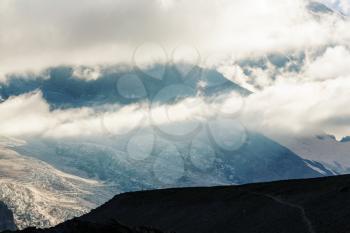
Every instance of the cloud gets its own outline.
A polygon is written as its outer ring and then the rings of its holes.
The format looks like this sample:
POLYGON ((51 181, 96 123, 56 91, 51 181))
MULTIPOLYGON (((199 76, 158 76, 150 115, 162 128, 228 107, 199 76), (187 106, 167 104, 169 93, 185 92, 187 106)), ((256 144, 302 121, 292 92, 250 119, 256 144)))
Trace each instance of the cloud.
POLYGON ((299 82, 294 80, 281 82, 269 87, 258 93, 254 93, 246 99, 246 107, 244 117, 244 121, 249 128, 268 134, 281 136, 292 137, 298 135, 308 136, 326 133, 334 135, 339 138, 350 134, 350 111, 348 107, 348 97, 350 85, 350 75, 320 82, 313 81, 311 82, 299 82))
MULTIPOLYGON (((157 102, 149 103, 130 104, 125 106, 111 105, 99 106, 97 109, 88 107, 81 108, 52 110, 43 97, 41 92, 37 91, 14 97, 12 97, 0 104, 0 127, 2 136, 19 138, 28 137, 51 138, 72 138, 93 137, 116 135, 122 136, 126 136, 136 130, 142 128, 155 127, 167 134, 181 136, 186 135, 188 131, 195 131, 199 125, 217 115, 227 116, 230 115, 236 115, 240 110, 243 104, 242 99, 235 93, 219 96, 209 99, 199 96, 184 99, 176 103, 166 104, 161 104, 157 102)), ((173 88, 182 88, 182 86, 175 86, 173 88)))
MULTIPOLYGON (((308 13, 305 7, 307 1, 301 0, 221 0, 217 1, 195 0, 190 1, 180 0, 132 0, 128 1, 116 0, 104 0, 100 1, 86 0, 75 2, 64 0, 53 0, 49 2, 40 0, 2 0, 1 5, 0 22, 0 72, 3 76, 12 72, 37 71, 48 67, 62 65, 78 65, 93 66, 101 64, 129 63, 133 64, 133 54, 138 46, 148 41, 161 45, 165 50, 167 61, 171 61, 173 50, 181 45, 189 45, 197 48, 203 60, 208 56, 215 54, 224 54, 228 56, 242 57, 274 51, 288 51, 307 47, 320 46, 331 43, 345 43, 349 37, 349 23, 336 18, 336 16, 324 16, 319 20, 308 13)), ((154 54, 149 53, 140 55, 141 60, 153 62, 154 54)))
POLYGON ((0 110, 1 114, 0 119, 0 127, 3 135, 8 136, 27 136, 49 134, 53 133, 51 130, 55 131, 61 128, 65 129, 67 135, 74 135, 74 131, 78 129, 88 121, 93 114, 91 110, 85 109, 61 111, 50 111, 49 105, 44 101, 41 92, 35 92, 16 97, 13 97, 0 104, 0 110), (75 122, 76 123, 73 128, 65 127, 75 122))
POLYGON ((97 66, 93 67, 89 67, 77 66, 78 67, 74 67, 73 73, 73 77, 80 79, 85 80, 91 81, 96 80, 101 76, 101 67, 97 66))
POLYGON ((350 15, 350 2, 347 0, 340 0, 339 2, 339 6, 341 10, 344 14, 350 15))
POLYGON ((244 126, 251 130, 263 133, 272 137, 295 135, 313 135, 323 133, 335 134, 339 138, 346 135, 350 135, 349 121, 350 117, 350 111, 348 107, 348 95, 350 88, 350 76, 318 82, 282 82, 266 88, 245 98, 239 97, 235 94, 224 95, 213 99, 205 99, 199 96, 186 99, 175 104, 167 105, 155 105, 150 109, 147 104, 136 104, 125 106, 107 105, 98 110, 91 108, 56 110, 50 110, 49 106, 43 98, 40 92, 31 93, 11 98, 0 104, 0 126, 2 135, 10 137, 29 137, 34 136, 48 138, 74 138, 106 136, 111 135, 126 135, 136 129, 145 127, 154 126, 165 132, 175 135, 185 135, 188 130, 195 130, 201 122, 206 122, 212 119, 229 119, 236 120, 238 115, 244 126))
POLYGON ((322 80, 336 78, 342 76, 346 76, 350 74, 350 50, 343 46, 332 47, 328 48, 322 56, 318 57, 313 61, 309 65, 306 72, 306 75, 314 79, 318 80, 322 80))
MULTIPOLYGON (((273 130, 283 132, 318 131, 322 130, 339 135, 350 134, 347 129, 349 113, 346 109, 349 84, 350 53, 348 48, 350 39, 350 23, 336 15, 323 15, 316 17, 307 10, 305 0, 223 0, 215 1, 195 0, 191 1, 183 0, 132 0, 128 1, 116 0, 84 0, 80 1, 54 0, 49 2, 40 0, 2 0, 0 4, 0 73, 4 75, 14 72, 39 71, 48 67, 62 65, 75 65, 74 76, 89 80, 97 79, 101 74, 100 65, 122 63, 145 66, 155 62, 172 62, 174 54, 192 58, 183 60, 197 62, 204 66, 213 64, 230 79, 247 88, 257 92, 246 98, 246 108, 242 119, 247 125, 261 131, 273 130), (324 47, 324 52, 304 60, 297 71, 291 71, 274 66, 267 56, 272 53, 289 54, 308 51, 317 51, 324 47), (251 67, 248 74, 236 61, 263 56, 268 62, 265 67, 251 67), (195 57, 198 53, 179 53, 187 46, 199 52, 199 59, 195 57)), ((11 98, 0 104, 0 127, 3 134, 11 136, 36 135, 47 137, 61 137, 105 134, 101 121, 114 126, 107 129, 113 133, 125 131, 125 127, 132 117, 134 123, 142 120, 146 111, 142 106, 110 106, 103 112, 89 108, 58 110, 52 111, 40 93, 38 92, 11 98)), ((192 109, 188 113, 182 104, 170 108, 171 113, 179 113, 174 122, 187 122, 189 115, 197 114, 199 109, 192 109)), ((212 104, 205 103, 199 97, 197 106, 201 106, 205 109, 212 109, 212 104)), ((159 117, 156 124, 167 124, 166 119, 159 117)), ((211 111, 205 110, 207 115, 211 111)))
MULTIPOLYGON (((151 110, 149 104, 133 104, 125 106, 113 105, 109 105, 101 106, 97 109, 87 107, 83 108, 65 109, 51 110, 49 105, 43 97, 41 92, 37 91, 14 97, 12 97, 0 104, 0 127, 2 136, 11 137, 30 137, 34 136, 46 138, 61 138, 118 135, 126 135, 136 129, 141 128, 148 127, 152 124, 160 127, 167 125, 171 128, 180 132, 188 127, 188 123, 202 115, 205 104, 201 98, 193 98, 187 99, 177 104, 169 105, 153 105, 151 110)), ((204 114, 210 116, 214 111, 208 111, 204 114)))
POLYGON ((349 0, 325 0, 321 1, 323 2, 334 9, 337 10, 346 15, 350 15, 350 4, 349 0))

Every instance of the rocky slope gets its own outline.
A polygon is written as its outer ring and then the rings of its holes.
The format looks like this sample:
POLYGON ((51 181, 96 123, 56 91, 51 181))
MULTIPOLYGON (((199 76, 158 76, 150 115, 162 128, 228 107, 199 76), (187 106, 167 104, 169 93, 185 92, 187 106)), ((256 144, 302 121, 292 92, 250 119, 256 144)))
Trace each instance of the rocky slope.
POLYGON ((0 232, 6 230, 16 230, 16 226, 14 222, 13 214, 12 214, 11 210, 9 210, 7 206, 2 202, 0 202, 0 232))
MULTIPOLYGON (((237 151, 225 151, 208 139, 208 135, 199 135, 195 139, 182 142, 170 142, 154 135, 156 143, 146 141, 151 138, 148 134, 135 135, 143 139, 134 146, 145 146, 139 150, 145 153, 145 158, 134 159, 127 149, 129 144, 128 138, 121 137, 117 140, 103 139, 91 141, 91 143, 82 142, 77 140, 75 142, 61 141, 59 143, 47 140, 38 142, 30 141, 26 146, 15 149, 20 153, 34 157, 54 166, 59 169, 75 175, 90 178, 96 177, 118 187, 118 191, 125 192, 147 189, 155 189, 169 187, 178 187, 224 185, 240 184, 258 182, 302 178, 313 178, 331 174, 321 166, 317 171, 307 165, 303 159, 288 149, 260 134, 247 132, 247 139, 237 151), (152 150, 147 154, 147 145, 152 145, 152 150)), ((231 138, 235 142, 235 137, 228 133, 220 138, 231 138)), ((218 128, 215 132, 223 132, 222 128, 218 128)))
POLYGON ((285 146, 301 157, 310 162, 316 164, 314 163, 322 164, 324 168, 330 171, 334 174, 349 174, 350 170, 350 142, 346 141, 337 141, 334 137, 327 135, 318 135, 316 136, 301 137, 287 138, 279 138, 281 144, 285 146))
POLYGON ((97 181, 85 179, 74 176, 64 173, 41 161, 23 156, 15 152, 8 148, 0 146, 0 201, 4 202, 13 212, 16 225, 21 229, 31 226, 44 227, 50 227, 66 220, 83 214, 100 204, 98 199, 99 195, 94 195, 94 191, 98 190, 101 196, 105 190, 103 185, 97 181))

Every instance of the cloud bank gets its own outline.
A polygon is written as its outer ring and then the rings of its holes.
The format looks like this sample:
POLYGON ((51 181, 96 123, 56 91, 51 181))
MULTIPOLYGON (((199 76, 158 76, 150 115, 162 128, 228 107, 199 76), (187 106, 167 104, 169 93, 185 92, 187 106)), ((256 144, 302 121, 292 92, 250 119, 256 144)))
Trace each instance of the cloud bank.
POLYGON ((273 137, 298 135, 305 136, 327 133, 335 135, 340 138, 350 134, 350 111, 348 107, 348 99, 350 87, 349 76, 318 82, 307 82, 301 83, 293 81, 279 83, 246 97, 240 97, 235 94, 224 95, 214 100, 197 97, 188 98, 175 104, 160 105, 150 106, 146 104, 136 104, 124 106, 111 105, 105 106, 103 111, 85 107, 79 109, 51 110, 48 104, 39 92, 31 93, 12 98, 0 104, 0 126, 2 135, 12 137, 67 138, 72 138, 94 137, 116 135, 122 136, 141 128, 156 127, 165 133, 180 137, 196 130, 200 124, 209 122, 213 119, 220 121, 225 121, 226 127, 238 120, 249 130, 260 132, 273 137))
MULTIPOLYGON (((215 66, 230 79, 255 93, 246 98, 246 103, 242 120, 247 126, 265 132, 271 130, 278 132, 307 132, 324 131, 338 136, 350 135, 349 124, 348 99, 350 64, 350 21, 336 14, 311 12, 307 7, 308 0, 222 0, 216 1, 194 0, 132 0, 128 1, 114 0, 104 0, 100 1, 86 0, 75 2, 64 0, 53 0, 49 2, 37 0, 2 0, 0 4, 0 80, 5 80, 6 76, 11 73, 40 71, 48 67, 63 65, 84 66, 92 68, 84 69, 76 68, 74 74, 78 78, 93 80, 100 76, 100 65, 123 63, 140 66, 147 66, 153 63, 190 61, 203 66, 215 66), (281 54, 289 59, 288 68, 276 66, 268 56, 274 53, 281 54), (248 71, 239 63, 242 59, 261 58, 267 62, 262 66, 251 66, 248 71), (297 62, 298 69, 291 69, 295 62, 289 55, 303 53, 304 57, 297 62)), ((124 131, 123 127, 132 119, 134 123, 141 121, 147 113, 143 106, 110 106, 106 112, 101 112, 88 108, 60 110, 51 111, 49 106, 39 93, 31 93, 10 99, 0 104, 0 128, 3 134, 11 136, 36 135, 51 137, 68 137, 85 135, 104 134, 101 119, 112 124, 117 121, 112 131, 124 131)), ((175 121, 185 122, 198 109, 192 109, 188 112, 180 105, 172 111, 181 113, 175 121)), ((348 5, 346 1, 334 2, 346 11, 348 5)), ((198 99, 202 106, 208 106, 202 99, 198 99)), ((210 115, 211 105, 205 112, 210 115)), ((227 101, 231 101, 233 97, 227 97, 227 101)), ((157 123, 164 124, 164 120, 157 123)))
MULTIPOLYGON (((349 30, 345 30, 350 24, 331 15, 324 15, 321 20, 311 14, 306 7, 309 1, 303 0, 221 0, 217 1, 195 0, 190 1, 180 0, 104 0, 100 1, 86 0, 75 2, 64 0, 43 1, 39 0, 3 0, 0 4, 0 71, 3 80, 6 74, 16 72, 37 71, 48 67, 62 65, 79 65, 92 66, 98 64, 133 63, 137 60, 141 62, 165 62, 172 61, 175 49, 185 45, 197 48, 200 53, 201 61, 218 54, 231 62, 232 58, 238 58, 277 51, 301 50, 308 47, 322 46, 332 43, 345 43, 350 37, 349 30), (135 50, 146 42, 158 45, 158 49, 145 49, 146 53, 139 53, 135 59, 135 50)), ((187 56, 194 56, 190 52, 187 56)))

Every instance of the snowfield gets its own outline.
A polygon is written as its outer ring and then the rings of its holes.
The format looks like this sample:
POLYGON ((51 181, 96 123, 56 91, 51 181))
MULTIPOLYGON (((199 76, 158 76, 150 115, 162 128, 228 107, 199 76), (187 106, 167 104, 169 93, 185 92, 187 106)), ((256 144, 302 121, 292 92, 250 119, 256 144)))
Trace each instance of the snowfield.
POLYGON ((317 162, 321 164, 335 175, 340 174, 350 174, 350 142, 343 142, 337 141, 334 137, 327 135, 320 135, 322 136, 306 137, 301 138, 293 137, 280 139, 279 142, 306 160, 317 162))
POLYGON ((98 191, 103 193, 104 186, 101 182, 89 179, 85 179, 64 173, 45 163, 36 159, 25 157, 10 149, 2 142, 0 145, 0 200, 4 202, 13 212, 17 227, 21 229, 31 226, 42 227, 48 227, 53 226, 66 220, 83 214, 100 204, 93 200, 94 192, 98 191))

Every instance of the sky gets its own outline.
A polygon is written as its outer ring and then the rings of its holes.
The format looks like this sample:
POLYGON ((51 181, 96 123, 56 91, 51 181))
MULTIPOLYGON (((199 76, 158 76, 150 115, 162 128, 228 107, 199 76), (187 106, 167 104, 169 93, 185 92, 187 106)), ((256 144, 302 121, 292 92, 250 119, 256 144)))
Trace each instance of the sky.
MULTIPOLYGON (((348 107, 350 83, 350 22, 348 18, 333 14, 310 13, 307 8, 308 0, 220 0, 216 1, 198 0, 83 0, 79 1, 59 0, 44 1, 40 0, 1 0, 0 5, 0 82, 6 83, 12 74, 40 74, 45 68, 67 65, 75 67, 89 66, 93 72, 77 72, 77 77, 85 79, 98 79, 101 65, 127 64, 148 67, 155 63, 193 63, 203 67, 216 69, 228 78, 253 92, 250 96, 245 98, 245 107, 241 120, 249 127, 263 132, 271 131, 275 133, 296 134, 323 132, 335 135, 339 138, 350 134, 350 111, 348 107), (289 59, 302 52, 306 57, 296 71, 276 67, 268 62, 265 68, 251 66, 249 75, 240 64, 241 60, 266 58, 270 54, 281 54, 289 59)), ((100 130, 100 115, 94 109, 84 108, 52 111, 40 93, 36 92, 12 98, 0 104, 0 128, 3 134, 16 137, 24 135, 39 135, 57 137, 78 136, 82 134, 97 134, 100 130), (26 123, 29 118, 35 123, 30 125, 26 123)), ((111 116, 128 120, 130 116, 136 117, 145 110, 132 106, 128 106, 124 109, 110 110, 111 116)), ((326 4, 346 14, 350 13, 349 0, 329 0, 326 4)), ((186 121, 183 117, 179 116, 179 121, 186 121)), ((229 95, 226 101, 231 101, 229 95)))
MULTIPOLYGON (((259 55, 274 51, 284 51, 299 50, 334 43, 341 43, 350 37, 345 22, 332 22, 336 19, 326 16, 320 21, 316 21, 305 9, 306 0, 221 0, 217 1, 197 0, 188 1, 182 0, 105 0, 99 1, 83 0, 78 3, 66 0, 55 0, 48 2, 37 0, 3 0, 0 4, 0 19, 2 23, 0 29, 0 55, 2 80, 7 73, 15 72, 38 71, 44 68, 61 64, 86 65, 124 63, 132 63, 132 55, 139 46, 145 43, 151 43, 164 47, 167 51, 167 57, 171 57, 173 50, 180 46, 194 46, 200 53, 201 57, 211 56, 236 58, 259 55)), ((151 55, 148 50, 147 53, 139 55, 139 59, 152 62, 151 55)), ((153 55, 157 57, 159 50, 154 50, 153 55)))

